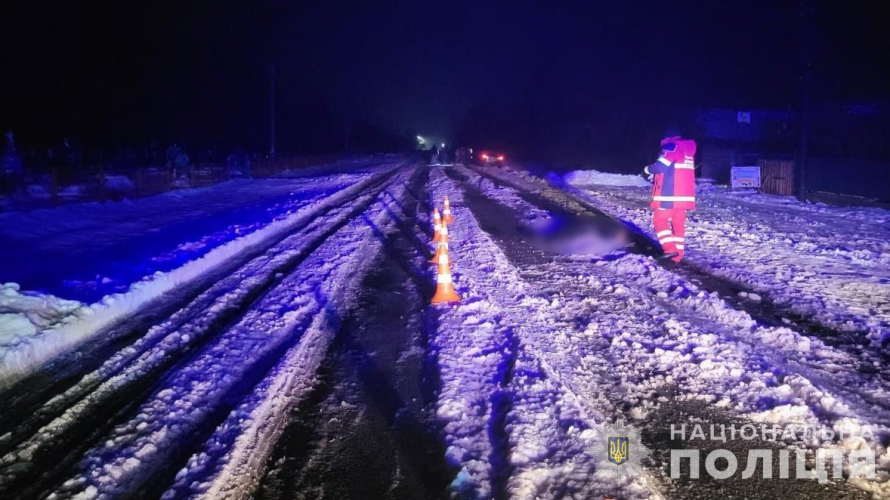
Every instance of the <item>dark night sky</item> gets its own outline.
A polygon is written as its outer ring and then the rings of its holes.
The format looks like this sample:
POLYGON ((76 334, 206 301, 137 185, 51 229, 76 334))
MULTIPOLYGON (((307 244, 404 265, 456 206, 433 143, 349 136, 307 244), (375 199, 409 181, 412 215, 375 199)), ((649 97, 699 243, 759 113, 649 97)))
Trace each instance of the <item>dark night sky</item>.
MULTIPOLYGON (((476 0, 434 1, 157 1, 139 5, 117 1, 52 2, 36 0, 3 7, 3 57, 0 96, 0 127, 14 129, 26 144, 47 144, 66 136, 91 144, 141 143, 150 138, 265 147, 268 127, 268 70, 274 60, 279 74, 279 122, 284 145, 289 137, 304 137, 292 145, 340 141, 333 136, 347 124, 359 119, 382 123, 414 133, 454 137, 468 134, 466 124, 474 121, 476 135, 487 133, 485 128, 500 128, 503 142, 527 140, 542 124, 580 122, 595 129, 631 134, 657 134, 683 110, 694 106, 787 107, 799 105, 801 55, 799 1, 680 1, 636 2, 476 0), (487 121, 476 119, 481 112, 501 117, 487 121)), ((827 2, 818 5, 814 41, 816 98, 854 100, 880 97, 890 89, 886 59, 890 45, 874 3, 827 2)))

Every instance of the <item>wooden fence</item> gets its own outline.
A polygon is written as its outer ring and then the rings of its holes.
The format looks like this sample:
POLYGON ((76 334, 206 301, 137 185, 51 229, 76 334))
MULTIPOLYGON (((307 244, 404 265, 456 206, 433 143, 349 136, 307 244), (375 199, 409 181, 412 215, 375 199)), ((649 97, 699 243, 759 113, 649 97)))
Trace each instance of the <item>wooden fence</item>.
POLYGON ((765 193, 780 195, 790 196, 794 194, 794 162, 789 160, 778 160, 760 159, 758 162, 761 169, 761 191, 765 193))

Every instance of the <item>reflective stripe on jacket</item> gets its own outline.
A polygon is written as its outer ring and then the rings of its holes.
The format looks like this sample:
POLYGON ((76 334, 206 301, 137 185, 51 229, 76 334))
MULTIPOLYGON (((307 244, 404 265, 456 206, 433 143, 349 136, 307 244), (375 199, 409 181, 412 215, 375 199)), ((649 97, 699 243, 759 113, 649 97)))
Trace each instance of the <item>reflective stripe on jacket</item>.
POLYGON ((654 175, 654 181, 652 197, 650 208, 655 209, 663 208, 668 209, 675 208, 691 210, 695 208, 695 167, 694 158, 696 150, 696 145, 695 141, 678 137, 674 137, 661 140, 662 151, 657 161, 652 165, 646 168, 646 172, 654 175))

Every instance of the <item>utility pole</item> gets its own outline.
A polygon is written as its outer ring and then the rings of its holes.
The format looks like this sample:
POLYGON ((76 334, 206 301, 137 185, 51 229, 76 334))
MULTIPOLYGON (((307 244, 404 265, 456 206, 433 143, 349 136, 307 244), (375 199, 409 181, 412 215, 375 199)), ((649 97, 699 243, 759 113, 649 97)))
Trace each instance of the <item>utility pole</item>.
POLYGON ((276 82, 276 70, 274 62, 271 67, 270 82, 270 145, 269 158, 275 158, 276 154, 276 118, 275 114, 276 82))
POLYGON ((795 193, 799 201, 806 201, 806 178, 809 135, 811 79, 812 63, 812 47, 813 39, 812 35, 813 9, 810 0, 801 0, 801 18, 803 62, 802 83, 802 98, 800 120, 800 154, 797 164, 795 193))

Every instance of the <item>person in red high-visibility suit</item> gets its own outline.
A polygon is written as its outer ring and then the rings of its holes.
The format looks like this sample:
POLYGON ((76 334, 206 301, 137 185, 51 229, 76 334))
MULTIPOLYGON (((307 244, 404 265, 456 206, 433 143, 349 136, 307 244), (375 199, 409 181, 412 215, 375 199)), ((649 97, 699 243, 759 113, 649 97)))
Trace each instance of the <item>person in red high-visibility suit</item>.
POLYGON ((650 206, 654 212, 654 226, 657 237, 665 253, 663 258, 669 258, 675 262, 681 262, 685 252, 685 224, 687 211, 695 209, 695 167, 694 158, 696 150, 696 141, 682 138, 678 133, 669 131, 661 142, 662 151, 656 162, 646 168, 645 172, 653 182, 652 200, 650 206))

